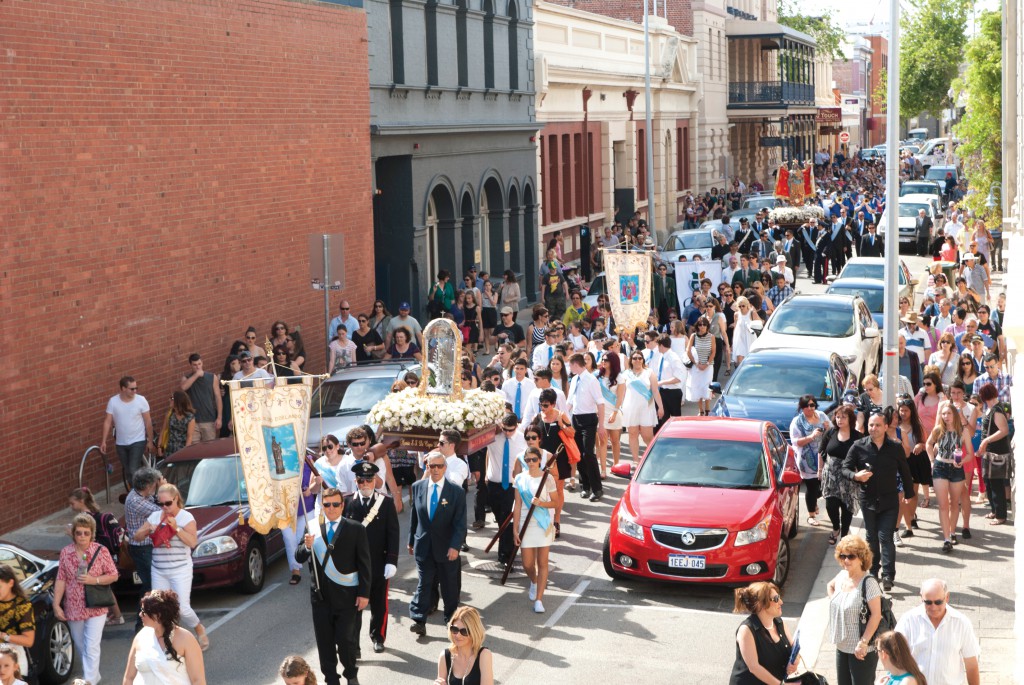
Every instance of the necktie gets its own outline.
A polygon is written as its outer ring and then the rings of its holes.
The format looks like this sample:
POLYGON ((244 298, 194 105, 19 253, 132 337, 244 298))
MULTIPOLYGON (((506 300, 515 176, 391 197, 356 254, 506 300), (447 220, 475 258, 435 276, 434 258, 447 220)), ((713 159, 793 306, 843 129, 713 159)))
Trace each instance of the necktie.
POLYGON ((871 235, 870 238, 871 244, 873 247, 874 243, 874 235, 871 235))
POLYGON ((522 386, 521 381, 517 381, 517 386, 515 398, 514 403, 514 412, 519 419, 523 418, 522 417, 521 407, 522 393, 522 386))
POLYGON ((548 351, 548 358, 549 364, 553 357, 553 348, 549 346, 548 351))
POLYGON ((509 441, 506 436, 503 449, 502 464, 502 478, 501 483, 504 490, 509 489, 509 478, 508 471, 510 456, 510 448, 509 441))
POLYGON ((432 492, 429 503, 429 518, 432 520, 434 516, 438 502, 439 497, 438 493, 439 487, 437 484, 432 484, 432 492))
POLYGON ((662 379, 663 369, 665 359, 663 355, 660 361, 658 375, 658 379, 659 383, 662 379))
POLYGON ((579 376, 574 376, 570 383, 569 402, 574 404, 575 400, 575 397, 579 380, 579 376))
POLYGON ((332 522, 328 524, 327 537, 327 543, 330 544, 333 540, 336 530, 336 523, 332 522))

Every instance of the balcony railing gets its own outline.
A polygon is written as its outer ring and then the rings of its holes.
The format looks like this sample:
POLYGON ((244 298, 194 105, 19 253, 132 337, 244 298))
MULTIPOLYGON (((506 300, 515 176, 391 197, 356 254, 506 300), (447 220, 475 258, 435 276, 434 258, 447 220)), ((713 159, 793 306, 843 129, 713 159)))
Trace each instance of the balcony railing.
POLYGON ((728 107, 745 108, 770 107, 783 107, 789 105, 814 105, 815 101, 814 85, 794 83, 782 81, 761 81, 757 82, 730 82, 728 107))

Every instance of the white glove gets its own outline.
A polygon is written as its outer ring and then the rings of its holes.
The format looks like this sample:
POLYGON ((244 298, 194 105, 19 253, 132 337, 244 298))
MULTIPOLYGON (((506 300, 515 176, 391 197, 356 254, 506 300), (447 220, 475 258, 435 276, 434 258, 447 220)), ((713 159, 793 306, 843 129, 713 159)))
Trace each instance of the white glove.
POLYGON ((386 580, 391 579, 395 575, 397 571, 397 567, 393 564, 386 564, 384 568, 384 577, 386 580))

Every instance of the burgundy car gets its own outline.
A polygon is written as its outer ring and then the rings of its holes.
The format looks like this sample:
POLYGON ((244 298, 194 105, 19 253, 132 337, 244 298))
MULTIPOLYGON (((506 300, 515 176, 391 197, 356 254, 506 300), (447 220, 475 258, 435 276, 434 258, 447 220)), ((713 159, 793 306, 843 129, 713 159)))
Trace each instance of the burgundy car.
MULTIPOLYGON (((604 544, 603 560, 606 573, 613 578, 637 577, 700 583, 744 584, 758 580, 770 580, 782 587, 790 567, 789 539, 797 533, 800 476, 796 469, 792 449, 772 422, 718 417, 674 418, 661 429, 648 448, 627 489, 612 511, 610 530, 604 544)), ((629 477, 632 465, 622 462, 611 469, 615 475, 629 477)))
POLYGON ((166 480, 177 487, 185 501, 185 508, 196 518, 199 542, 193 551, 194 589, 214 588, 235 585, 244 593, 256 593, 263 588, 268 563, 284 554, 283 537, 276 527, 266 536, 258 533, 247 524, 239 522, 239 512, 248 518, 247 492, 239 457, 232 437, 185 447, 160 463, 158 467, 166 480))

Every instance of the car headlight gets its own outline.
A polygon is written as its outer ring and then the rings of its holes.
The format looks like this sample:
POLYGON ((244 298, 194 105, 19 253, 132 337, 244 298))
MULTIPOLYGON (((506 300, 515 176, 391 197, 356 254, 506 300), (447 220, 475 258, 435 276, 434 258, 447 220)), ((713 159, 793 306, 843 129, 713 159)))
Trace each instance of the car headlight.
POLYGON ((765 540, 768 536, 769 527, 771 519, 770 513, 756 525, 752 528, 738 532, 736 538, 735 546, 744 546, 765 540))
POLYGON ((632 517, 620 509, 618 516, 618 532, 625 535, 640 541, 644 541, 644 531, 642 526, 632 517))
POLYGON ((193 553, 193 557, 198 558, 223 554, 229 552, 236 550, 238 546, 234 539, 229 536, 220 536, 199 542, 193 553))

